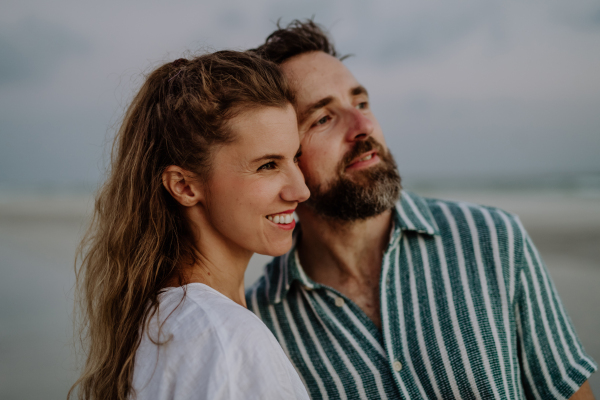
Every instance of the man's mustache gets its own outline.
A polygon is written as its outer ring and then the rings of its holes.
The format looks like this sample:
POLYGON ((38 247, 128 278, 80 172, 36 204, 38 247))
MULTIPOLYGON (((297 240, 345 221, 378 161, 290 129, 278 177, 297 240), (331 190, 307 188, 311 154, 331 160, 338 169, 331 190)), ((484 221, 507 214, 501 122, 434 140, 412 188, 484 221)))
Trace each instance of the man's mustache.
POLYGON ((384 151, 381 144, 371 137, 366 140, 362 141, 357 141, 352 149, 346 153, 342 160, 340 164, 342 171, 355 159, 359 156, 367 152, 371 151, 375 149, 381 157, 384 151))

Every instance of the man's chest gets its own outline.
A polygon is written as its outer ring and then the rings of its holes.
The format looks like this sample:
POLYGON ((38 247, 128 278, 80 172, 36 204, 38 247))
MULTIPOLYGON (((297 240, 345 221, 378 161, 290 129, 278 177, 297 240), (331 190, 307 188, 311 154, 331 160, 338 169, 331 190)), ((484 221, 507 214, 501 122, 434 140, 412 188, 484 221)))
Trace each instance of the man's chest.
POLYGON ((382 265, 380 286, 366 296, 351 290, 333 290, 326 288, 311 290, 298 286, 290 291, 283 302, 272 306, 270 318, 278 320, 272 325, 275 333, 278 329, 292 361, 311 389, 313 398, 335 398, 349 387, 362 387, 367 398, 477 398, 484 395, 488 398, 500 398, 507 393, 515 393, 520 385, 518 359, 514 332, 516 327, 506 292, 500 292, 500 284, 486 272, 480 276, 475 266, 464 266, 464 270, 443 270, 439 260, 432 259, 424 266, 423 259, 393 253, 382 265), (373 292, 377 301, 374 307, 373 292))
POLYGON ((349 301, 355 305, 378 329, 381 329, 380 285, 379 281, 379 275, 363 282, 340 283, 331 287, 343 296, 338 296, 338 303, 349 301))

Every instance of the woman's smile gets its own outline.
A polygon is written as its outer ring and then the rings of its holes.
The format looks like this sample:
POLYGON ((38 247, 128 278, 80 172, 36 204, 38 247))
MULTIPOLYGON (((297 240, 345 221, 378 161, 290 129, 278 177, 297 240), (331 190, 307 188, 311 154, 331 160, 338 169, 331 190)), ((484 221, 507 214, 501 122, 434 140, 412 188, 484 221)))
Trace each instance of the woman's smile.
POLYGON ((288 230, 293 230, 296 224, 293 215, 295 209, 291 209, 280 213, 267 215, 266 218, 271 222, 281 229, 288 230))

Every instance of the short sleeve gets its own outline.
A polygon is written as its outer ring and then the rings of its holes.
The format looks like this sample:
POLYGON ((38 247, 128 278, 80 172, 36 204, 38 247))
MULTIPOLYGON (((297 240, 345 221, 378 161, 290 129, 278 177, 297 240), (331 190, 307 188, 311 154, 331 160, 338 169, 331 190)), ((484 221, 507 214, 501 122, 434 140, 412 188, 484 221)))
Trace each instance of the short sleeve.
POLYGON ((517 235, 516 249, 520 249, 519 269, 517 269, 518 289, 515 300, 515 306, 517 330, 517 343, 524 387, 527 398, 544 399, 569 399, 597 368, 596 363, 585 352, 575 332, 573 325, 564 308, 546 267, 532 241, 518 219, 517 220, 520 235, 517 235))

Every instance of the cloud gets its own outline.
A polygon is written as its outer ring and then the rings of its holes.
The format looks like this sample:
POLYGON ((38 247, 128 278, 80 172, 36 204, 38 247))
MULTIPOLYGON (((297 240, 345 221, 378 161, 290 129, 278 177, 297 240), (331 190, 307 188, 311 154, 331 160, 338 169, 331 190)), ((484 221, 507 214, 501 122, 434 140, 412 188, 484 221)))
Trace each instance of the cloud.
POLYGON ((396 65, 413 61, 430 60, 453 49, 457 44, 462 42, 474 34, 484 34, 491 46, 502 40, 506 22, 504 17, 505 9, 496 3, 466 1, 460 3, 454 2, 375 3, 366 7, 357 6, 353 8, 353 14, 340 17, 340 23, 333 27, 332 32, 338 39, 337 43, 343 53, 351 52, 376 61, 380 65, 396 65))
POLYGON ((68 0, 56 0, 60 3, 31 0, 3 8, 0 24, 0 184, 98 181, 105 142, 109 141, 126 105, 152 67, 180 57, 183 52, 227 48, 242 49, 258 46, 273 29, 280 16, 283 24, 315 15, 315 20, 329 29, 341 54, 356 54, 345 63, 370 92, 374 111, 382 124, 389 143, 407 177, 473 173, 489 174, 552 171, 600 170, 600 160, 594 152, 598 147, 600 84, 597 75, 600 65, 600 15, 597 0, 575 0, 565 3, 450 1, 427 0, 420 2, 338 0, 291 2, 277 0, 163 1, 154 2, 109 0, 91 3, 68 0), (474 143, 489 153, 472 152, 474 143))
POLYGON ((38 81, 52 75, 63 63, 68 61, 71 56, 83 54, 91 48, 91 43, 81 35, 66 28, 35 17, 29 17, 11 25, 4 24, 0 31, 0 85, 29 80, 38 81))
POLYGON ((550 5, 548 5, 550 14, 553 20, 560 24, 575 30, 587 31, 600 29, 600 7, 596 1, 585 0, 581 0, 574 3, 557 3, 550 5))

